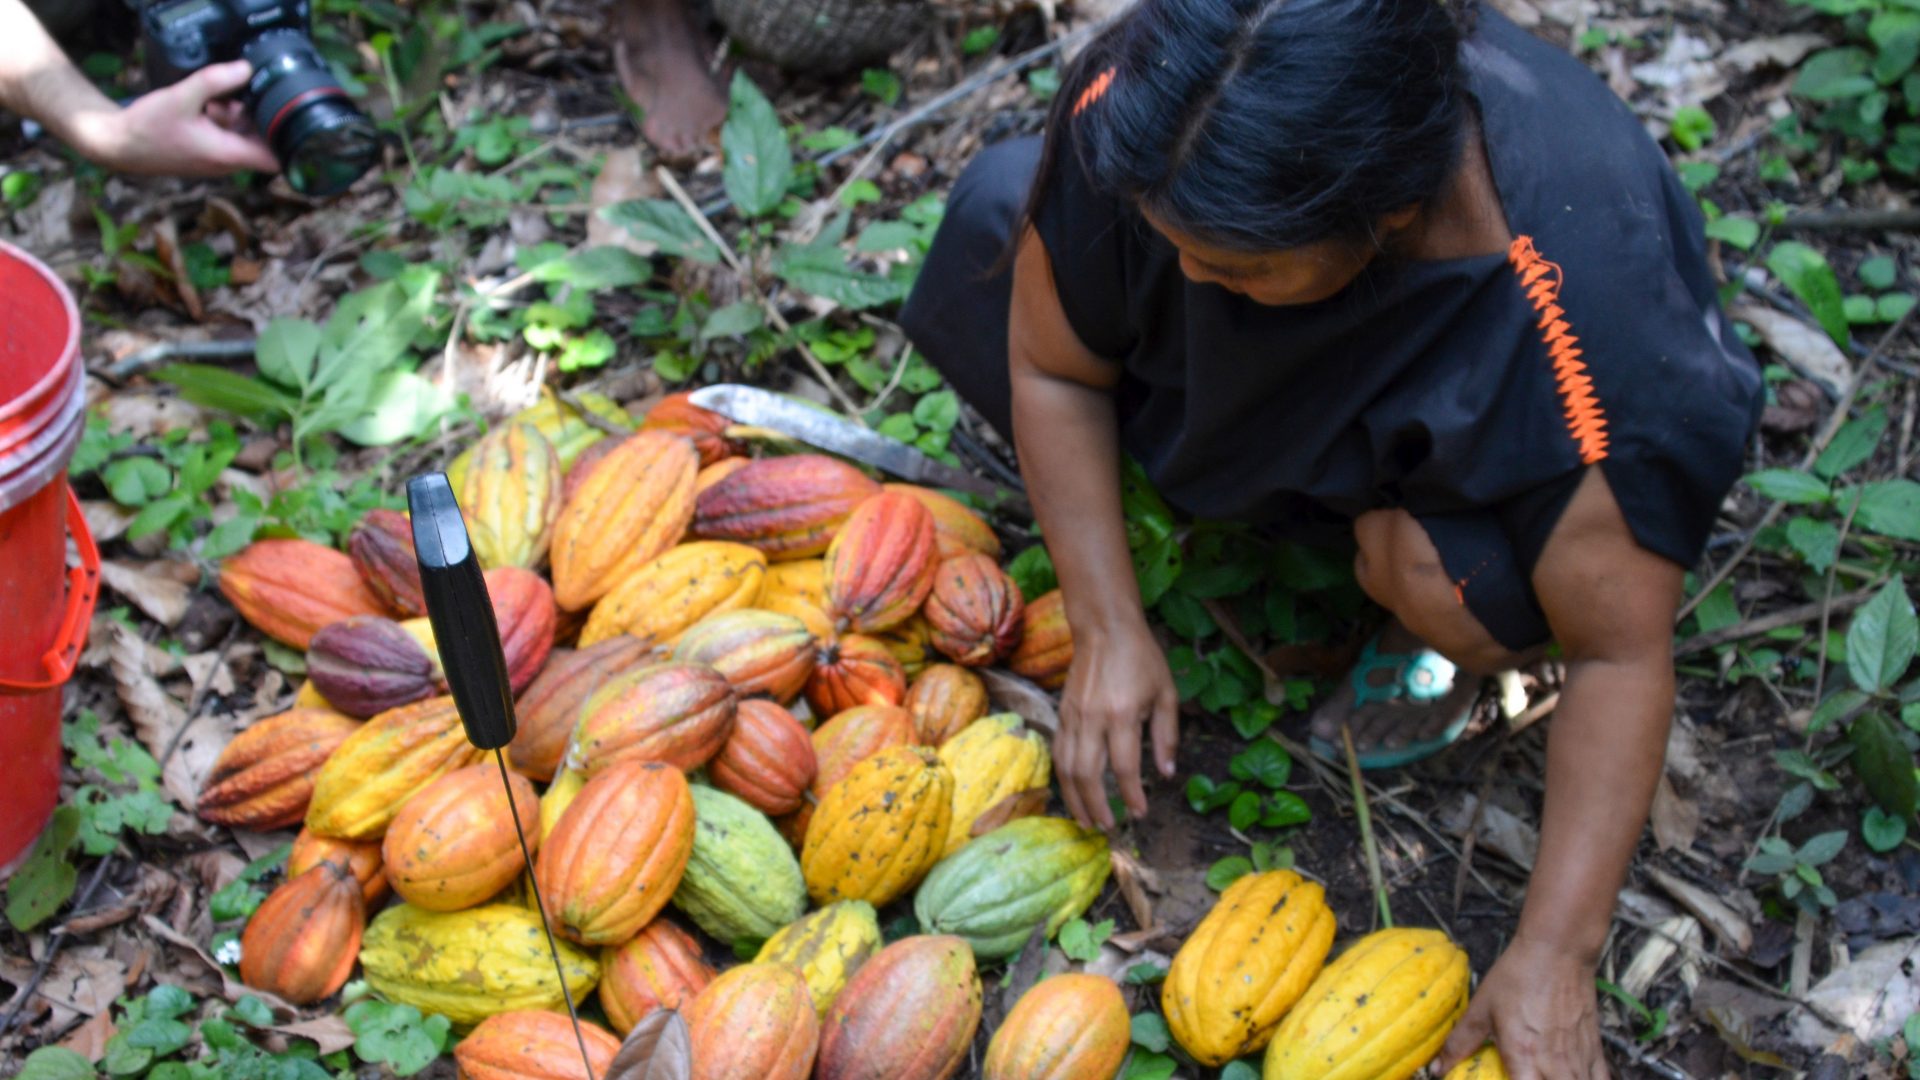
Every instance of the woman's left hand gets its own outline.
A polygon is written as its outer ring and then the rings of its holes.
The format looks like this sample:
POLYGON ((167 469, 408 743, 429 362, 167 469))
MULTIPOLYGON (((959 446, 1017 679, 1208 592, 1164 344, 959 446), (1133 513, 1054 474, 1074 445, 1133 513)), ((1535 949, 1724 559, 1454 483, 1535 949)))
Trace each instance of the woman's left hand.
POLYGON ((1509 1076, 1516 1080, 1607 1080, 1610 1075, 1602 1053, 1594 969, 1590 963, 1552 944, 1515 939, 1487 975, 1446 1044, 1439 1063, 1445 1071, 1490 1041, 1495 1044, 1509 1076))

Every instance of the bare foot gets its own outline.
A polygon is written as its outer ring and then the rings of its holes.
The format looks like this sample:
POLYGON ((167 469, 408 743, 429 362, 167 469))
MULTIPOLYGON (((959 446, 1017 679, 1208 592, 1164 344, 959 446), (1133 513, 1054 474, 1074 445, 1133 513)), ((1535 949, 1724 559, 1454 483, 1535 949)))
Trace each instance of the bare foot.
MULTIPOLYGON (((1417 701, 1402 695, 1357 705, 1351 675, 1342 677, 1334 694, 1314 711, 1311 720, 1311 735, 1340 747, 1342 722, 1351 728, 1356 753, 1376 748, 1396 748, 1438 737, 1471 706, 1480 689, 1480 680, 1462 671, 1447 672, 1452 665, 1441 659, 1438 669, 1429 671, 1443 686, 1450 676, 1453 687, 1433 701, 1417 701)), ((1376 647, 1380 655, 1411 656, 1425 651, 1424 644, 1395 620, 1382 631, 1376 647)), ((1372 686, 1386 686, 1402 673, 1384 664, 1370 671, 1366 681, 1372 686)))
POLYGON ((725 119, 727 104, 724 92, 707 67, 706 45, 687 11, 686 0, 612 0, 619 6, 616 21, 618 36, 613 48, 616 70, 627 94, 644 110, 643 135, 663 158, 675 163, 690 160, 715 143, 715 133, 725 119))

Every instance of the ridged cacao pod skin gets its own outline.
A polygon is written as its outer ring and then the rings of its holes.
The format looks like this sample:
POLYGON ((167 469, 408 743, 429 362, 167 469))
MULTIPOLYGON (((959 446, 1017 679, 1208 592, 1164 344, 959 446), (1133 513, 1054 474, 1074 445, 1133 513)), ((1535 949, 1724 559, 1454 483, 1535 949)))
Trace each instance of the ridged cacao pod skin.
MULTIPOLYGON (((465 1032, 492 1015, 520 1010, 565 1010, 565 1001, 538 914, 517 904, 497 903, 450 913, 433 913, 401 903, 389 907, 370 922, 359 956, 368 986, 388 1000, 447 1016, 455 1028, 465 1032)), ((597 957, 563 939, 556 941, 566 986, 576 1002, 583 1000, 600 979, 597 957)))
POLYGON ((695 803, 683 774, 676 768, 655 762, 632 761, 610 767, 589 781, 563 814, 536 858, 536 879, 558 934, 587 945, 618 945, 630 939, 656 917, 679 886, 693 848, 695 803))
POLYGON ((800 974, 783 965, 750 963, 727 970, 698 995, 683 1012, 690 1034, 693 1080, 806 1080, 811 1074, 818 1045, 820 1023, 800 974))
POLYGON ((984 682, 971 670, 952 664, 929 665, 911 684, 904 702, 913 719, 916 743, 938 748, 971 724, 989 714, 989 698, 984 682))
POLYGON ((1245 875, 1230 886, 1176 954, 1162 991, 1162 1006, 1174 1038, 1198 1060, 1215 1066, 1266 1047, 1282 1017, 1302 996, 1321 969, 1337 929, 1320 885, 1305 881, 1289 870, 1245 875))
POLYGON ((677 546, 639 568, 595 605, 580 636, 581 645, 590 645, 624 631, 652 644, 673 645, 686 630, 709 616, 751 606, 761 591, 765 569, 764 555, 745 545, 719 542, 696 542, 677 546))
MULTIPOLYGON (((587 449, 608 440, 608 435, 585 420, 571 405, 561 402, 548 388, 543 388, 538 402, 509 418, 507 424, 530 424, 545 437, 554 450, 563 472, 571 469, 587 449)), ((634 428, 634 421, 619 404, 606 396, 590 392, 576 394, 575 399, 591 413, 628 432, 634 428)), ((446 475, 453 490, 459 492, 478 443, 464 449, 446 469, 446 475)))
POLYGON ((657 431, 626 438, 585 475, 555 522, 551 558, 556 601, 567 610, 585 610, 651 561, 679 542, 691 520, 697 459, 689 442, 657 431))
POLYGON ((1445 1074, 1442 1080, 1509 1080, 1509 1075, 1495 1047, 1490 1045, 1477 1051, 1445 1074))
POLYGON ((1130 1019, 1123 996, 1114 982, 1101 976, 1065 972, 1045 979, 1025 992, 992 1037, 983 1066, 983 1080, 1112 1080, 1119 1073, 1131 1045, 1130 1019))
POLYGON ((1008 658, 1007 666, 1016 673, 1047 689, 1061 689, 1065 684, 1073 657, 1073 645, 1061 591, 1056 589, 1041 596, 1028 605, 1024 614, 1022 635, 1019 645, 1008 658))
POLYGON ((745 447, 725 437, 725 433, 732 423, 727 417, 693 404, 690 392, 679 392, 663 398, 648 411, 641 427, 641 431, 661 431, 687 438, 697 451, 701 468, 709 467, 722 460, 745 454, 745 447))
POLYGON ((804 454, 758 460, 714 485, 697 499, 691 533, 700 539, 737 541, 760 549, 770 560, 801 559, 822 554, 858 504, 880 492, 880 486, 852 466, 823 455, 804 454))
POLYGON ((366 909, 370 911, 389 894, 389 884, 384 874, 381 841, 352 841, 318 836, 302 828, 293 843, 288 858, 286 876, 291 879, 324 862, 331 862, 349 871, 360 884, 366 909))
POLYGON ((267 832, 296 825, 305 817, 313 791, 316 770, 362 725, 348 717, 327 709, 296 708, 257 722, 235 736, 220 753, 197 800, 196 812, 205 822, 267 832))
POLYGON ((744 457, 728 457, 702 467, 695 477, 695 493, 696 497, 729 476, 751 464, 751 459, 744 457))
POLYGON ((351 530, 348 541, 349 556, 369 589, 392 610, 406 617, 424 616, 425 607, 417 561, 413 546, 409 518, 399 511, 378 508, 368 512, 351 530))
POLYGON ((551 588, 537 573, 517 567, 503 567, 485 572, 484 576, 508 668, 510 682, 515 695, 524 691, 545 666, 554 641, 557 612, 551 588))
POLYGON ((269 539, 256 541, 220 565, 219 590, 249 624, 281 643, 304 652, 317 630, 354 615, 388 615, 388 610, 379 597, 365 584, 349 555, 302 539, 269 539))
POLYGON ((609 1021, 624 1038, 643 1017, 660 1008, 680 1009, 712 981, 717 973, 705 962, 699 944, 687 933, 667 919, 656 919, 626 944, 606 950, 602 962, 603 973, 598 989, 599 1001, 609 1021))
POLYGON ((481 761, 486 755, 469 743, 451 697, 438 697, 392 710, 371 719, 350 735, 319 769, 306 817, 306 826, 321 836, 364 840, 382 837, 403 802, 443 774, 481 761))
POLYGON ((393 620, 378 616, 354 616, 323 628, 312 637, 307 656, 309 680, 326 701, 341 712, 363 719, 434 695, 442 689, 439 666, 414 637, 393 620))
POLYGON ((587 774, 574 769, 562 769, 553 775, 553 782, 547 785, 547 790, 540 793, 540 843, 553 839, 553 826, 560 824, 560 818, 580 795, 580 789, 587 787, 587 774))
POLYGON ((922 613, 917 613, 904 621, 873 635, 874 639, 881 642, 900 665, 904 674, 910 681, 918 676, 932 662, 938 661, 941 657, 932 644, 932 629, 922 613))
POLYGON ((918 611, 933 586, 935 540, 932 514, 911 495, 883 492, 861 503, 833 539, 826 553, 826 586, 829 616, 859 633, 875 633, 901 623, 918 611))
POLYGON ((936 568, 933 587, 923 613, 931 628, 931 644, 955 663, 970 667, 986 666, 1013 652, 1022 637, 1025 605, 1017 585, 988 556, 970 553, 943 561, 936 568))
POLYGON ((976 551, 998 561, 1002 548, 998 537, 982 517, 959 501, 933 489, 905 483, 889 483, 882 486, 887 491, 908 494, 925 506, 933 516, 936 528, 937 558, 946 559, 976 551))
POLYGON ((924 932, 952 934, 967 940, 981 960, 1001 959, 1017 953, 1038 926, 1050 937, 1064 924, 1087 910, 1104 886, 1110 872, 1109 849, 1104 835, 1060 818, 1035 817, 1016 820, 982 836, 934 868, 915 897, 915 912, 924 932))
POLYGON ((352 971, 365 927, 364 899, 358 882, 347 869, 325 862, 279 885, 255 911, 242 935, 241 978, 247 986, 272 993, 296 1005, 309 1005, 332 995, 344 985, 352 971))
POLYGON ((954 775, 953 818, 942 856, 950 856, 968 844, 975 821, 990 807, 1019 792, 1050 785, 1052 761, 1046 740, 1038 733, 1026 728, 1018 715, 1008 713, 982 718, 940 747, 939 754, 954 775))
POLYGON ((784 704, 796 699, 813 670, 816 639, 799 618, 759 609, 741 609, 707 617, 681 636, 673 654, 675 659, 708 665, 725 677, 741 697, 763 693, 784 704))
POLYGON ((764 816, 739 799, 713 788, 699 787, 693 790, 696 824, 691 854, 672 904, 714 939, 730 944, 745 940, 762 941, 802 916, 806 909, 807 892, 799 867, 790 848, 764 816))
POLYGON ((883 946, 883 937, 873 905, 858 900, 833 903, 787 926, 766 941, 755 958, 756 963, 785 964, 801 974, 806 983, 815 1010, 823 1019, 852 974, 883 946))
POLYGON ((517 701, 518 728, 508 751, 510 764, 516 770, 536 780, 550 781, 559 767, 586 700, 606 681, 646 663, 651 653, 645 643, 628 635, 620 635, 580 650, 553 649, 546 665, 517 701))
POLYGON ((1454 1025, 1467 1008, 1471 973, 1467 955, 1440 931, 1422 928, 1396 928, 1374 932, 1353 943, 1320 973, 1274 1032, 1264 1063, 1265 1080, 1406 1080, 1437 1055, 1454 1025))
POLYGON ((805 801, 782 822, 783 833, 797 846, 801 845, 820 800, 861 762, 886 749, 911 745, 914 741, 911 718, 904 710, 892 705, 859 706, 843 711, 816 729, 812 736, 816 772, 811 788, 813 800, 805 801))
POLYGON ((735 796, 770 817, 790 813, 801 807, 817 772, 816 755, 808 732, 785 708, 771 701, 751 699, 738 703, 732 732, 720 753, 708 763, 708 773, 716 787, 735 796))
POLYGON ((568 1015, 544 1010, 523 1010, 493 1015, 480 1023, 453 1051, 459 1080, 589 1080, 580 1055, 579 1043, 584 1042, 593 1078, 605 1077, 621 1045, 618 1039, 597 1025, 582 1019, 578 1040, 568 1015))
POLYGON ((484 570, 510 566, 531 569, 545 562, 559 510, 564 473, 557 454, 544 435, 531 425, 510 422, 494 429, 472 446, 473 454, 455 494, 467 523, 471 545, 484 570))
POLYGON ((890 944, 866 962, 849 981, 824 1020, 815 1080, 948 1080, 964 1065, 981 1017, 982 993, 973 955, 964 942, 949 936, 912 936, 890 944))
POLYGON ((563 514, 567 504, 573 501, 593 469, 631 436, 624 436, 617 439, 609 438, 600 440, 582 452, 566 470, 563 478, 561 502, 563 514))
MULTIPOLYGON (((445 912, 474 907, 497 895, 526 869, 505 790, 496 766, 485 763, 459 769, 442 776, 407 800, 386 833, 382 849, 385 872, 395 892, 407 903, 431 911, 445 912)), ((510 771, 506 781, 513 786, 513 806, 530 847, 537 849, 539 837, 539 803, 531 781, 510 771)))
POLYGON ((816 717, 831 717, 852 708, 867 705, 901 706, 906 696, 906 676, 900 664, 880 641, 863 635, 849 634, 823 646, 816 656, 814 671, 805 686, 805 698, 816 717))
POLYGON ((806 833, 801 862, 810 895, 821 905, 844 899, 862 899, 880 908, 912 889, 938 861, 951 818, 952 774, 933 752, 919 747, 902 747, 884 751, 855 766, 846 778, 828 791, 806 833))
POLYGON ((804 559, 770 564, 766 572, 761 595, 754 606, 799 618, 818 639, 826 642, 834 637, 832 621, 826 614, 825 579, 825 559, 804 559))
POLYGON ((593 777, 612 765, 629 761, 660 761, 687 772, 702 766, 719 752, 731 734, 738 701, 730 685, 719 673, 704 665, 678 662, 642 666, 607 680, 583 705, 567 764, 593 777))

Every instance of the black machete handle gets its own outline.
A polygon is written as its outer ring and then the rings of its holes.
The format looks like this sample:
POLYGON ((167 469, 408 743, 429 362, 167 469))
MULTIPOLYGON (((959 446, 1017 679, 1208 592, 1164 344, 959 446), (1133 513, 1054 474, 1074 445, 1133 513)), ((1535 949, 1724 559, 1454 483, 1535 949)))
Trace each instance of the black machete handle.
POLYGON ((511 687, 496 620, 477 557, 472 548, 459 506, 444 473, 432 472, 411 478, 407 486, 414 545, 425 602, 445 676, 471 744, 487 751, 504 747, 515 737, 516 723, 511 687))

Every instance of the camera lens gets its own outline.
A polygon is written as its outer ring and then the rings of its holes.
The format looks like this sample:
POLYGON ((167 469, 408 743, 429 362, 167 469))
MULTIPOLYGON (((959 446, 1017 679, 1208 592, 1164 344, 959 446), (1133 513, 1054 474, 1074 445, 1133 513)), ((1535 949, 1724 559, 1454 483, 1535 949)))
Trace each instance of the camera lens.
POLYGON ((260 36, 248 44, 244 54, 256 70, 250 89, 254 122, 283 165, 290 184, 300 193, 320 198, 343 192, 378 162, 381 146, 380 135, 370 120, 355 107, 304 34, 277 31, 260 36))

